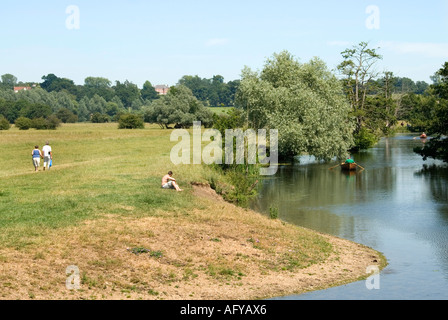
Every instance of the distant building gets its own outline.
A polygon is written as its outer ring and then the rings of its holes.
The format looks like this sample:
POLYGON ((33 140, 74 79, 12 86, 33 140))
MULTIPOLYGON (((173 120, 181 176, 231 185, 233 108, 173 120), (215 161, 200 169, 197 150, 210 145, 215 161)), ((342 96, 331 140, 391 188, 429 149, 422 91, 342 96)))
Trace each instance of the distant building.
POLYGON ((168 92, 170 88, 168 87, 170 86, 164 85, 157 85, 154 87, 156 92, 158 92, 159 95, 166 95, 168 92))
POLYGON ((25 91, 31 90, 33 88, 29 87, 14 87, 14 92, 17 93, 20 91, 24 90, 25 91))

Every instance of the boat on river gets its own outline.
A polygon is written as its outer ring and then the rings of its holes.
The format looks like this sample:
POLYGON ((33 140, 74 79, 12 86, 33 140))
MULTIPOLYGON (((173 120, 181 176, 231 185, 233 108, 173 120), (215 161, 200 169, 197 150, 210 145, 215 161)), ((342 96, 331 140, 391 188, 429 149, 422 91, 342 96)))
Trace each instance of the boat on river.
POLYGON ((356 163, 344 163, 342 164, 341 165, 341 170, 346 171, 356 171, 358 166, 356 163))

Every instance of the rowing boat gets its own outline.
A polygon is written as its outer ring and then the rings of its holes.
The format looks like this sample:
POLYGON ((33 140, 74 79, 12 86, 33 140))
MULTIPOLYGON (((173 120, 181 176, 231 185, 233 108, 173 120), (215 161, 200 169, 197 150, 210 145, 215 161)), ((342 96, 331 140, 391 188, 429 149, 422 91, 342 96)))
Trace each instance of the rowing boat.
POLYGON ((355 163, 343 163, 345 164, 341 164, 341 170, 346 171, 355 171, 357 168, 357 164, 355 163))

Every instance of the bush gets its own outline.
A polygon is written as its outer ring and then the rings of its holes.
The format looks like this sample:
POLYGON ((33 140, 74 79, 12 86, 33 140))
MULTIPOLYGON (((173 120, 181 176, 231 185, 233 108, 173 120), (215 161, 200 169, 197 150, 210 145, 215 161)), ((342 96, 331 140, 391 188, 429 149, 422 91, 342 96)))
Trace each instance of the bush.
POLYGON ((0 115, 0 130, 9 130, 10 128, 10 124, 9 122, 4 116, 0 115))
POLYGON ((143 129, 144 127, 144 122, 142 117, 138 115, 132 114, 125 114, 121 115, 118 122, 119 124, 118 128, 121 129, 143 129))
POLYGON ((52 130, 56 130, 56 128, 60 126, 61 120, 55 115, 50 115, 46 120, 46 129, 52 130))
POLYGON ((62 109, 58 110, 57 114, 56 114, 59 119, 64 123, 74 123, 78 122, 78 116, 68 109, 66 108, 60 108, 62 109))
POLYGON ((378 141, 378 137, 373 133, 369 130, 365 128, 361 128, 359 132, 355 134, 354 133, 355 143, 355 147, 352 149, 355 151, 361 150, 365 150, 375 145, 378 141))
POLYGON ((31 122, 31 127, 36 129, 39 130, 43 130, 47 128, 47 123, 45 119, 41 117, 30 120, 32 121, 31 122))
POLYGON ((15 120, 15 126, 19 128, 19 130, 27 130, 31 128, 32 126, 32 120, 28 118, 24 117, 20 117, 15 120))
POLYGON ((59 119, 54 115, 50 115, 47 119, 41 118, 43 117, 33 119, 31 122, 32 122, 31 127, 36 129, 39 130, 46 130, 44 129, 51 130, 56 130, 57 127, 60 126, 60 119, 59 119))
POLYGON ((110 120, 109 116, 105 114, 102 114, 98 112, 97 112, 92 115, 91 120, 92 123, 108 123, 110 120))

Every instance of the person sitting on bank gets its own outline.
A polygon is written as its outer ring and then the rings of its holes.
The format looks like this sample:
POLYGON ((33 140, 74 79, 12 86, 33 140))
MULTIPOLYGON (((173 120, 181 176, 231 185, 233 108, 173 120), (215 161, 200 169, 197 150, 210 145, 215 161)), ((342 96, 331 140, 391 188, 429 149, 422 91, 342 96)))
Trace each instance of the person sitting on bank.
POLYGON ((162 188, 165 189, 174 189, 177 191, 183 191, 177 184, 175 179, 172 177, 173 173, 172 171, 169 171, 167 175, 165 175, 162 179, 162 188))

